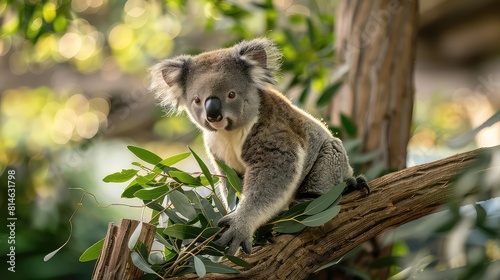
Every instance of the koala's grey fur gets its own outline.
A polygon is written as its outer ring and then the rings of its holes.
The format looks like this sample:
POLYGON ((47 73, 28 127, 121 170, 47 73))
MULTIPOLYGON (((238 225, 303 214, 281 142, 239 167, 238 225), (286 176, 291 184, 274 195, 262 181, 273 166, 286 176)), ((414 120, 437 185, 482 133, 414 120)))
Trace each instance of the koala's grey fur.
POLYGON ((152 81, 150 88, 163 105, 178 111, 185 111, 195 125, 202 129, 206 148, 213 161, 218 160, 223 161, 243 177, 243 192, 237 210, 219 220, 219 225, 229 227, 219 240, 219 244, 229 244, 228 254, 235 254, 241 244, 245 252, 250 253, 252 244, 252 237, 256 229, 272 218, 296 198, 321 195, 344 180, 353 188, 367 188, 366 181, 363 177, 353 178, 353 172, 341 140, 332 136, 324 124, 295 106, 285 97, 273 88, 275 71, 279 68, 281 54, 273 43, 266 39, 255 39, 250 41, 244 41, 230 48, 207 52, 194 56, 184 55, 161 61, 150 70, 152 81), (218 119, 207 116, 207 110, 213 110, 218 119), (209 105, 209 101, 218 100, 215 106, 209 105))

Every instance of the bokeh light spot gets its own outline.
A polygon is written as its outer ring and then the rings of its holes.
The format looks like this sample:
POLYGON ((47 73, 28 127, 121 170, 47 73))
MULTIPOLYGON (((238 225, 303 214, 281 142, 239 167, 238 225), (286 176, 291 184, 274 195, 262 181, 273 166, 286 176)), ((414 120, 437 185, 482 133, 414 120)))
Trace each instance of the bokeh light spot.
POLYGON ((59 44, 59 51, 62 56, 68 59, 73 57, 79 52, 81 47, 82 47, 82 42, 81 37, 77 34, 73 32, 68 32, 60 39, 59 44))
POLYGON ((76 125, 76 130, 79 136, 83 138, 89 139, 93 137, 97 132, 99 127, 99 120, 95 113, 89 112, 88 112, 79 116, 76 125))
POLYGON ((124 9, 126 13, 132 17, 139 17, 144 14, 145 10, 146 12, 146 7, 147 3, 143 0, 128 0, 125 4, 124 9))
POLYGON ((10 38, 3 38, 1 39, 0 40, 0 56, 2 56, 4 55, 10 50, 11 46, 11 42, 10 38))
POLYGON ((167 35, 160 33, 158 33, 150 38, 146 43, 146 48, 149 53, 156 58, 162 58, 168 55, 171 51, 173 46, 172 41, 167 35))
POLYGON ((51 22, 55 19, 56 15, 56 6, 55 4, 51 2, 47 2, 43 7, 42 12, 43 17, 45 21, 50 23, 51 22))
POLYGON ((123 24, 119 24, 112 29, 109 34, 109 43, 112 48, 117 50, 121 50, 131 45, 132 42, 134 38, 134 33, 132 29, 123 24))
MULTIPOLYGON (((100 112, 104 115, 107 116, 109 113, 109 104, 108 100, 104 99, 105 98, 95 97, 97 98, 93 98, 89 101, 91 109, 100 112)), ((105 119, 100 119, 98 120, 102 121, 105 119)))
POLYGON ((51 139, 57 144, 63 145, 67 143, 71 139, 73 132, 73 123, 65 119, 55 119, 51 128, 51 139))
POLYGON ((96 49, 97 42, 95 38, 91 36, 88 35, 80 37, 83 38, 82 42, 82 46, 79 51, 75 56, 75 58, 80 60, 84 60, 88 59, 95 53, 96 49))
POLYGON ((80 94, 75 94, 68 98, 69 99, 65 102, 67 107, 72 109, 78 115, 83 114, 89 111, 89 104, 88 100, 84 95, 80 94))

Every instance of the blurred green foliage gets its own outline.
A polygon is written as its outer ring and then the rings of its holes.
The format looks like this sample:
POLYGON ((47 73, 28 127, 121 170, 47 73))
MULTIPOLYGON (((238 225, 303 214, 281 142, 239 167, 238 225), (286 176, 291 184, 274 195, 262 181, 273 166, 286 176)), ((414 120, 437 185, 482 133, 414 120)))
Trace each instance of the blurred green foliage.
POLYGON ((86 1, 49 0, 39 1, 2 1, 0 5, 1 25, 0 55, 9 54, 11 73, 21 74, 27 71, 41 72, 59 63, 70 63, 81 73, 92 73, 117 64, 124 72, 141 72, 154 61, 176 52, 195 52, 207 49, 201 39, 229 37, 222 40, 222 44, 230 45, 242 39, 264 36, 271 38, 281 47, 284 55, 283 72, 288 76, 285 91, 300 85, 299 102, 304 103, 310 91, 321 91, 327 89, 326 94, 330 96, 334 92, 328 87, 334 63, 334 5, 329 1, 309 1, 299 4, 288 1, 237 2, 227 1, 151 1, 139 0, 117 1, 90 0, 86 1), (191 50, 177 46, 177 42, 194 41, 200 46, 191 50))

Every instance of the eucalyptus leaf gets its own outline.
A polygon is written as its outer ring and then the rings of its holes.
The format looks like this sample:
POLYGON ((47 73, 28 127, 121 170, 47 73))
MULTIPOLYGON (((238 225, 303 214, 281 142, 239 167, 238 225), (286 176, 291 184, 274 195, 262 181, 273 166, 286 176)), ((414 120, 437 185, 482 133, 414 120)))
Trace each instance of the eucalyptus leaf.
POLYGON ((201 209, 202 213, 205 217, 211 226, 215 225, 222 216, 222 215, 216 213, 212 205, 207 199, 200 196, 196 193, 197 197, 197 202, 201 209))
POLYGON ((176 211, 177 211, 185 217, 190 220, 196 218, 196 212, 194 208, 189 200, 184 194, 177 190, 173 190, 169 195, 169 197, 176 211))
POLYGON ((134 251, 132 251, 131 254, 131 258, 134 265, 138 268, 144 272, 151 274, 156 274, 156 272, 152 269, 147 261, 143 259, 143 257, 138 253, 134 251))
POLYGON ((161 235, 162 234, 158 232, 158 230, 164 230, 160 228, 158 228, 157 231, 156 233, 155 231, 155 239, 166 247, 166 248, 171 249, 173 248, 173 245, 161 235))
POLYGON ((186 220, 178 216, 175 211, 171 210, 172 209, 168 209, 163 212, 168 216, 171 221, 177 224, 183 224, 187 222, 186 220))
POLYGON ((274 231, 281 233, 295 233, 301 231, 307 227, 303 224, 294 220, 290 220, 288 221, 280 222, 276 224, 273 228, 274 231))
POLYGON ((225 173, 230 184, 236 191, 236 192, 241 193, 242 191, 242 186, 240 178, 238 176, 234 170, 221 161, 219 161, 217 160, 216 162, 221 168, 225 173))
POLYGON ((173 259, 174 257, 178 256, 178 253, 176 252, 172 249, 165 249, 164 252, 164 262, 167 262, 173 259))
POLYGON ((198 277, 204 277, 206 273, 206 269, 204 264, 201 260, 201 259, 196 256, 193 256, 195 270, 198 277))
POLYGON ((160 264, 164 263, 164 257, 162 253, 157 251, 155 251, 150 254, 148 258, 148 261, 153 264, 160 264))
POLYGON ((148 257, 149 253, 148 254, 148 249, 144 243, 143 243, 139 240, 136 245, 134 249, 134 251, 138 252, 143 258, 144 258, 148 257))
POLYGON ((211 200, 217 209, 219 214, 220 213, 223 216, 227 215, 227 210, 220 198, 217 194, 213 194, 211 197, 211 200))
POLYGON ((182 192, 188 199, 189 201, 193 203, 194 208, 198 210, 200 207, 198 203, 198 197, 199 195, 194 189, 186 190, 183 189, 182 192))
POLYGON ((128 248, 131 250, 133 250, 139 238, 140 234, 142 230, 143 223, 141 222, 140 221, 131 235, 128 241, 128 248))
POLYGON ((303 214, 305 210, 312 201, 313 200, 309 200, 294 205, 288 210, 285 213, 278 217, 280 219, 287 219, 296 217, 303 214))
POLYGON ((183 240, 186 239, 191 239, 195 238, 200 234, 202 230, 201 228, 189 225, 179 224, 175 224, 164 229, 163 232, 165 234, 172 237, 183 240))
POLYGON ((343 260, 352 256, 359 252, 360 248, 360 246, 359 246, 345 254, 322 266, 313 272, 314 273, 316 273, 322 270, 337 264, 343 260))
POLYGON ((202 186, 202 183, 196 178, 185 172, 181 171, 174 171, 172 170, 168 172, 171 177, 178 182, 185 185, 190 186, 202 186))
POLYGON ((233 263, 237 265, 245 268, 249 268, 253 267, 252 265, 244 260, 239 258, 235 256, 229 255, 225 255, 226 258, 233 263))
POLYGON ((345 188, 346 184, 345 182, 342 182, 328 191, 328 192, 313 200, 307 207, 304 212, 305 215, 314 215, 319 213, 325 210, 331 205, 340 197, 342 192, 345 188))
POLYGON ((198 252, 198 255, 209 255, 213 257, 223 257, 224 255, 224 251, 225 247, 221 246, 217 247, 217 244, 216 244, 212 242, 208 244, 210 245, 209 246, 205 246, 203 249, 198 252))
MULTIPOLYGON (((199 180, 202 186, 206 186, 210 185, 210 181, 208 180, 206 176, 202 175, 199 178, 199 180)), ((211 179, 214 184, 215 184, 221 180, 217 177, 212 177, 211 179)))
MULTIPOLYGON (((206 258, 200 257, 200 259, 203 263, 205 265, 206 273, 210 273, 231 274, 236 274, 240 273, 240 271, 234 268, 220 263, 216 263, 206 258)), ((193 263, 188 265, 183 269, 178 271, 174 276, 180 276, 184 275, 188 273, 196 273, 196 270, 193 263)))
POLYGON ((206 269, 207 274, 208 273, 216 273, 227 274, 240 273, 240 271, 234 268, 228 266, 221 263, 216 263, 206 258, 200 258, 204 264, 206 269))
POLYGON ((85 262, 94 260, 98 259, 101 253, 105 238, 103 238, 95 243, 85 250, 79 258, 80 263, 81 262, 85 262))
POLYGON ((149 173, 149 174, 142 176, 137 176, 135 180, 136 180, 136 182, 142 186, 142 187, 147 188, 155 185, 155 179, 158 174, 154 173, 149 173))
POLYGON ((212 175, 206 165, 196 153, 189 147, 188 147, 192 154, 195 159, 200 167, 203 173, 209 182, 213 189, 214 187, 215 189, 214 183, 212 179, 212 175))
POLYGON ((133 180, 125 189, 122 193, 121 196, 123 198, 135 198, 134 193, 140 190, 144 188, 139 184, 138 184, 136 180, 133 180))
POLYGON ((143 203, 149 208, 153 210, 160 211, 160 212, 165 210, 163 206, 157 202, 152 202, 152 200, 143 200, 143 203))
POLYGON ((148 163, 155 165, 163 160, 157 155, 145 149, 139 147, 133 146, 127 146, 128 149, 135 155, 139 158, 143 160, 148 163))
POLYGON ((303 224, 304 225, 310 227, 316 227, 324 224, 334 218, 340 211, 341 207, 339 206, 335 206, 317 214, 308 217, 299 222, 303 224))
POLYGON ((157 165, 157 166, 164 167, 170 167, 170 166, 179 162, 185 159, 191 155, 190 151, 176 155, 172 156, 160 161, 157 165))
POLYGON ((227 191, 227 195, 226 198, 223 198, 223 193, 221 192, 218 193, 218 197, 223 201, 222 199, 225 199, 225 205, 227 206, 229 210, 234 209, 235 209, 238 202, 241 197, 241 193, 236 191, 236 189, 230 184, 228 180, 225 180, 225 186, 227 191))
POLYGON ((134 196, 140 199, 147 200, 151 200, 156 199, 161 196, 166 194, 165 193, 169 191, 169 187, 168 185, 164 185, 164 186, 154 188, 146 189, 142 189, 142 188, 134 193, 134 196))
POLYGON ((108 175, 102 179, 103 181, 107 183, 111 182, 122 183, 120 182, 125 182, 131 179, 137 174, 138 170, 132 169, 123 169, 122 171, 118 172, 108 175))
POLYGON ((199 236, 201 241, 211 236, 216 233, 220 229, 217 227, 209 227, 204 229, 199 227, 197 227, 190 225, 180 224, 176 224, 163 229, 163 233, 174 238, 183 240, 188 239, 193 239, 199 236))

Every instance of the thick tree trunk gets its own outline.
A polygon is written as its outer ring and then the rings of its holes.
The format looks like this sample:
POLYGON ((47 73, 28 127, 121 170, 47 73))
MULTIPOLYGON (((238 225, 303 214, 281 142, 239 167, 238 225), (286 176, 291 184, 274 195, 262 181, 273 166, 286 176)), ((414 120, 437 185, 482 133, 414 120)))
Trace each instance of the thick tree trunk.
MULTIPOLYGON (((325 225, 315 228, 309 228, 297 235, 285 234, 276 237, 276 243, 254 248, 252 255, 242 257, 254 266, 238 275, 207 274, 204 279, 305 279, 313 272, 323 265, 336 259, 370 239, 389 229, 399 226, 429 214, 451 199, 454 195, 453 180, 456 176, 464 172, 475 159, 476 155, 486 151, 491 152, 492 148, 470 151, 433 162, 413 167, 389 174, 370 182, 372 193, 366 197, 361 193, 353 193, 346 196, 341 202, 342 210, 339 215, 325 225)), ((475 193, 479 189, 475 187, 468 192, 475 193)), ((182 278, 197 278, 194 274, 182 278)))
POLYGON ((358 135, 363 138, 363 151, 368 152, 380 150, 381 154, 376 162, 385 162, 387 168, 398 170, 405 168, 406 164, 406 150, 410 135, 410 128, 412 116, 414 90, 413 81, 413 73, 415 60, 418 7, 418 0, 378 0, 374 1, 352 0, 345 0, 340 2, 337 12, 336 29, 336 38, 338 60, 342 63, 347 63, 349 70, 344 86, 332 100, 330 109, 332 121, 338 124, 339 111, 354 119, 358 129, 358 135))
MULTIPOLYGON (((363 139, 362 152, 380 151, 379 156, 372 162, 385 163, 385 169, 400 170, 406 167, 407 145, 410 138, 414 96, 413 75, 415 61, 418 12, 418 0, 377 0, 373 1, 353 0, 343 0, 337 9, 336 32, 337 55, 340 62, 348 65, 349 69, 344 85, 332 100, 330 109, 332 122, 339 125, 339 111, 349 116, 354 120, 358 129, 358 136, 363 139)), ((392 249, 391 245, 382 246, 380 240, 378 238, 371 240, 370 246, 363 246, 363 250, 351 259, 357 267, 363 267, 372 262, 378 257, 390 255, 392 249)), ((383 279, 387 277, 388 270, 384 268, 377 271, 371 271, 372 277, 383 279)))

